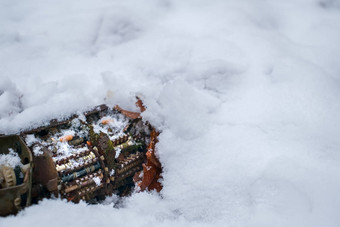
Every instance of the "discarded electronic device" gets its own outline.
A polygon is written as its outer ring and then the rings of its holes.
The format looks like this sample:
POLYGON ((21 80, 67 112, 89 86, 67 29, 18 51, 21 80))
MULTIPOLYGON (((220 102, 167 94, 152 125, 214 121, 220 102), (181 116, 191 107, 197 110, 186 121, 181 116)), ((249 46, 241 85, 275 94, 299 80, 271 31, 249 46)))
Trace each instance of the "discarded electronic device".
MULTIPOLYGON (((81 115, 75 115, 66 120, 60 121, 52 120, 49 125, 23 132, 19 135, 4 136, 0 137, 0 153, 3 157, 16 158, 20 160, 16 163, 0 163, 0 217, 16 213, 21 209, 44 198, 59 197, 75 202, 82 200, 92 203, 98 202, 109 195, 116 194, 122 196, 127 195, 133 190, 161 190, 162 186, 159 182, 162 167, 154 153, 158 132, 148 123, 143 121, 139 113, 124 110, 117 106, 112 108, 102 105, 81 115)), ((139 99, 136 104, 144 111, 142 103, 139 99)))

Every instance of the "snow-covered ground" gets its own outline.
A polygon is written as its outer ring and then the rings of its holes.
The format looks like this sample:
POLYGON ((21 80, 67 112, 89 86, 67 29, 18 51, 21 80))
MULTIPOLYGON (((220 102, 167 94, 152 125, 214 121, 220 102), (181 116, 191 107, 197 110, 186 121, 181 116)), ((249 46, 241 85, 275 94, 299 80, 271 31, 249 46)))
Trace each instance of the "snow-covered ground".
POLYGON ((240 227, 307 226, 340 227, 340 0, 186 0, 148 0, 140 1, 86 0, 78 1, 58 0, 0 0, 0 133, 17 133, 21 128, 33 127, 47 120, 104 103, 118 104, 127 109, 134 109, 134 95, 140 95, 149 109, 142 115, 161 131, 158 146, 158 153, 164 168, 163 179, 164 190, 160 193, 138 193, 115 204, 116 198, 110 198, 102 205, 73 204, 58 200, 46 200, 21 212, 15 217, 0 218, 0 226, 114 226, 235 226, 240 227))

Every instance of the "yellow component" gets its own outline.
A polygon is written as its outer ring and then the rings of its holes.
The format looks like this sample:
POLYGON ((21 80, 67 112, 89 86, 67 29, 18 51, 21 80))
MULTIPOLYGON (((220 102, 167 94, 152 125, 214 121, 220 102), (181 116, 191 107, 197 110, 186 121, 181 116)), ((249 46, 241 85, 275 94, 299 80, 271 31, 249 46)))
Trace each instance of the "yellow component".
POLYGON ((20 209, 21 202, 21 198, 19 197, 17 197, 16 199, 15 197, 14 204, 18 210, 19 209, 20 209))
POLYGON ((30 164, 25 164, 27 165, 23 165, 21 168, 22 172, 25 173, 28 171, 29 171, 30 167, 30 164))
POLYGON ((0 166, 0 179, 1 187, 4 188, 11 187, 16 185, 16 178, 15 174, 14 169, 8 166, 0 166))
POLYGON ((58 172, 66 169, 66 167, 63 163, 62 165, 56 165, 56 169, 58 172))
POLYGON ((117 146, 115 146, 116 151, 118 149, 123 149, 130 146, 134 144, 130 139, 128 141, 124 143, 117 146))
POLYGON ((93 152, 89 152, 91 153, 87 156, 82 157, 83 160, 90 160, 95 158, 95 154, 93 152))

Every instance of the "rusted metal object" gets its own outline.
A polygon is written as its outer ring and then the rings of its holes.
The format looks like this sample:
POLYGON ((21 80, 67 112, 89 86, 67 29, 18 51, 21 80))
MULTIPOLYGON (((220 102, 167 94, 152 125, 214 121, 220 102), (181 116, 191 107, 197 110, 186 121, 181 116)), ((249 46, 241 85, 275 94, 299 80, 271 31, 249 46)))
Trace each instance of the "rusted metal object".
POLYGON ((0 165, 0 171, 3 171, 3 175, 10 174, 10 176, 4 177, 3 181, 11 181, 11 183, 7 182, 7 184, 1 184, 0 191, 0 216, 5 216, 11 214, 15 214, 19 211, 24 207, 30 205, 31 201, 31 194, 32 172, 32 164, 33 162, 31 153, 28 148, 19 136, 0 136, 0 155, 8 155, 10 150, 16 152, 20 158, 21 162, 24 165, 21 167, 12 167, 8 166, 0 165), (14 176, 8 172, 15 172, 14 176), (19 171, 18 177, 16 174, 19 171), (13 178, 13 177, 15 178, 15 183, 13 178))
MULTIPOLYGON (((29 156, 22 162, 34 163, 34 168, 26 172, 25 179, 22 185, 17 185, 0 190, 0 206, 0 215, 4 216, 19 211, 18 204, 23 207, 36 202, 43 198, 48 198, 52 196, 64 198, 70 201, 76 202, 83 200, 90 202, 97 202, 109 195, 115 194, 123 196, 129 194, 136 185, 142 191, 147 189, 160 191, 162 187, 158 181, 161 177, 162 167, 155 154, 155 146, 158 134, 150 124, 143 122, 140 113, 124 110, 118 106, 112 108, 102 105, 79 116, 73 115, 67 120, 60 121, 52 120, 49 125, 25 131, 15 138, 29 156), (26 194, 26 204, 19 200, 22 194, 26 194), (27 143, 27 147, 21 138, 27 143)), ((142 111, 146 110, 139 98, 136 104, 142 111)), ((1 145, 1 151, 9 148, 1 145)), ((1 141, 8 144, 7 137, 1 141)))
MULTIPOLYGON (((46 150, 42 155, 36 156, 34 156, 33 161, 34 164, 33 175, 34 176, 33 181, 34 185, 39 185, 39 187, 43 187, 47 189, 48 192, 53 193, 55 197, 58 197, 58 175, 55 164, 52 159, 52 158, 48 153, 46 150)), ((42 190, 40 193, 44 193, 45 197, 49 197, 49 193, 45 194, 42 190)))

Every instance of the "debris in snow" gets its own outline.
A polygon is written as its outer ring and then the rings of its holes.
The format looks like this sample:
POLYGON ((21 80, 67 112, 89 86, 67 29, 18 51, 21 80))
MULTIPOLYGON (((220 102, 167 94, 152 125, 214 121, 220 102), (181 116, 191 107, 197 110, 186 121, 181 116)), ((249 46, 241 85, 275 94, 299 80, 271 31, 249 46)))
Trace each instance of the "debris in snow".
MULTIPOLYGON (((36 171, 38 173, 43 170, 51 174, 45 182, 58 178, 58 184, 50 187, 49 192, 56 194, 71 201, 78 202, 82 200, 88 201, 114 193, 121 196, 127 195, 133 188, 135 184, 131 184, 134 174, 143 170, 143 164, 146 151, 146 146, 145 141, 150 136, 144 128, 153 128, 150 124, 142 122, 142 118, 134 119, 130 119, 115 108, 111 108, 105 105, 101 105, 95 109, 85 113, 86 118, 82 120, 76 116, 71 117, 70 119, 56 120, 46 126, 42 126, 22 133, 34 154, 36 171), (57 176, 52 176, 55 172, 57 176)), ((44 198, 45 194, 35 194, 35 199, 44 198)), ((33 175, 33 179, 41 177, 38 175, 33 175)), ((43 185, 45 188, 50 186, 43 185)))

